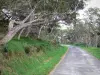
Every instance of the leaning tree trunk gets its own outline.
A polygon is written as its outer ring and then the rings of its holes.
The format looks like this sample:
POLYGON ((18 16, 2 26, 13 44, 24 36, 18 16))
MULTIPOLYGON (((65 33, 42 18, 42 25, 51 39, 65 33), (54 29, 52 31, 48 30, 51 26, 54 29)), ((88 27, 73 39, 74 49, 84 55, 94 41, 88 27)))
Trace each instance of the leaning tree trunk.
POLYGON ((43 22, 38 22, 41 20, 37 19, 39 20, 33 20, 32 22, 26 23, 19 23, 19 25, 14 27, 10 30, 9 30, 7 34, 0 42, 0 44, 4 44, 8 42, 16 35, 18 31, 24 28, 32 25, 32 24, 30 23, 35 23, 33 25, 40 25, 45 23, 43 22))
MULTIPOLYGON (((35 5, 35 6, 31 13, 21 22, 17 24, 22 26, 18 26, 14 27, 14 23, 17 21, 12 20, 10 21, 8 29, 9 30, 6 36, 1 40, 0 41, 0 45, 3 44, 7 43, 8 42, 16 35, 19 30, 25 27, 29 26, 29 24, 27 25, 28 24, 24 25, 25 23, 30 17, 34 12, 36 8, 40 2, 41 0, 35 5), (23 24, 23 25, 20 24, 24 23, 23 24)), ((33 22, 28 22, 31 24, 33 22)), ((19 37, 20 37, 20 36, 19 35, 19 37)))
POLYGON ((15 28, 9 31, 5 37, 0 41, 0 44, 4 44, 10 41, 17 33, 21 28, 19 27, 20 28, 15 28))
POLYGON ((19 40, 22 34, 25 29, 24 27, 20 32, 18 36, 18 40, 19 40))

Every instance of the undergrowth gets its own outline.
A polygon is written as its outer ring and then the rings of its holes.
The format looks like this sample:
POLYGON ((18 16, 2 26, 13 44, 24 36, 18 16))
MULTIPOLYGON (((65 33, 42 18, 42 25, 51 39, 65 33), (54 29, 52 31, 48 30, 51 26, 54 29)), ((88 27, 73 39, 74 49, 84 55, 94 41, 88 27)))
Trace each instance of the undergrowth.
POLYGON ((41 40, 34 40, 30 38, 21 38, 20 40, 14 39, 7 43, 5 46, 8 51, 9 54, 10 52, 11 56, 10 56, 6 59, 3 60, 3 63, 4 67, 2 73, 2 75, 48 75, 48 74, 54 67, 59 61, 60 60, 62 55, 66 52, 67 48, 65 47, 60 46, 59 44, 55 44, 55 45, 50 42, 45 41, 41 40), (28 50, 30 51, 27 53, 26 54, 25 49, 28 50))

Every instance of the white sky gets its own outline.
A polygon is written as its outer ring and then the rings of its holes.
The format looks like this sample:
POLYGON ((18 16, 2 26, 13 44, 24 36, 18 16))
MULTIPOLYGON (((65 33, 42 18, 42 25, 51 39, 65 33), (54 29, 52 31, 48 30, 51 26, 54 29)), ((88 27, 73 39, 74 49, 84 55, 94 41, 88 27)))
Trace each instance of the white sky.
POLYGON ((91 7, 96 7, 100 8, 100 0, 90 0, 85 4, 87 4, 85 8, 83 9, 85 10, 81 10, 79 11, 80 15, 80 18, 83 18, 84 11, 91 7))

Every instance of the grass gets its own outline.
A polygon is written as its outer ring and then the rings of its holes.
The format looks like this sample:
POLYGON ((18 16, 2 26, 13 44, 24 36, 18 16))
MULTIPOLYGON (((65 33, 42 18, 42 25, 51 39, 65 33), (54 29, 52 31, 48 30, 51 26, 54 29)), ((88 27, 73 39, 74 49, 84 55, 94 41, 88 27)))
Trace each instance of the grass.
POLYGON ((88 47, 86 44, 82 43, 74 43, 76 44, 72 44, 72 45, 81 47, 82 48, 87 51, 98 59, 100 60, 100 48, 92 47, 88 47))
POLYGON ((100 59, 100 48, 92 47, 80 47, 84 49, 90 53, 97 58, 100 59))
POLYGON ((9 61, 8 59, 6 59, 3 61, 4 65, 4 69, 3 70, 2 75, 48 75, 48 74, 60 60, 62 56, 63 56, 67 49, 66 47, 63 47, 59 45, 54 45, 51 43, 46 41, 40 40, 33 40, 30 38, 21 38, 20 40, 14 39, 9 42, 5 47, 7 47, 8 51, 13 53, 15 54, 11 57, 10 57, 9 61), (34 47, 38 48, 39 49, 41 50, 38 52, 30 52, 33 54, 29 55, 25 54, 25 46, 34 47))

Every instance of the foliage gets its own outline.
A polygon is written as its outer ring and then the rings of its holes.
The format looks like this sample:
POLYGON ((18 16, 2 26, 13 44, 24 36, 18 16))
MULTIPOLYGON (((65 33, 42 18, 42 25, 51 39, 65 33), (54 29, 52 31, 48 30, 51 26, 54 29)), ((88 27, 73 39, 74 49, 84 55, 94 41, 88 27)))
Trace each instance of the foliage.
POLYGON ((67 48, 65 47, 64 47, 57 45, 52 45, 52 43, 46 41, 40 40, 42 41, 38 40, 33 40, 30 38, 21 38, 20 40, 14 39, 9 42, 7 46, 8 46, 8 50, 11 51, 16 52, 17 50, 17 53, 22 53, 19 55, 20 54, 16 55, 16 54, 9 58, 9 61, 8 59, 4 59, 5 63, 4 61, 4 69, 2 73, 4 74, 2 75, 48 75, 48 74, 59 61, 60 60, 62 55, 66 52, 67 48), (30 46, 29 47, 31 46, 32 47, 34 46, 36 48, 40 48, 40 51, 38 52, 34 52, 30 55, 25 54, 23 51, 24 51, 24 47, 28 46, 26 47, 30 46))
POLYGON ((66 30, 66 35, 68 42, 72 43, 76 43, 75 42, 79 44, 80 46, 80 42, 86 44, 87 46, 100 47, 100 41, 99 43, 100 39, 100 9, 98 8, 89 8, 85 13, 85 15, 83 19, 78 19, 80 18, 75 19, 75 22, 73 22, 73 28, 72 29, 70 28, 67 32, 66 30))
POLYGON ((54 27, 56 27, 56 23, 61 20, 64 20, 65 22, 70 24, 76 17, 77 11, 84 8, 85 1, 83 0, 70 0, 72 1, 68 0, 5 0, 5 7, 2 7, 1 12, 2 15, 4 19, 8 19, 10 22, 9 21, 8 31, 9 29, 8 33, 1 41, 2 44, 6 43, 12 39, 18 32, 19 34, 18 38, 20 38, 20 37, 22 34, 22 32, 24 36, 28 36, 29 34, 33 34, 34 37, 34 35, 38 36, 41 31, 41 27, 43 27, 44 26, 46 30, 46 26, 47 27, 50 34, 51 29, 54 27), (12 32, 13 34, 9 33, 12 32), (7 4, 9 5, 6 5, 7 4), (12 36, 9 36, 10 35, 12 36))
POLYGON ((86 47, 87 45, 84 43, 74 43, 73 45, 82 47, 86 47))

